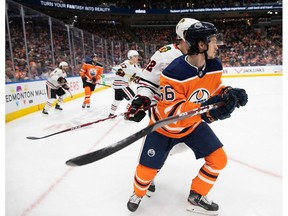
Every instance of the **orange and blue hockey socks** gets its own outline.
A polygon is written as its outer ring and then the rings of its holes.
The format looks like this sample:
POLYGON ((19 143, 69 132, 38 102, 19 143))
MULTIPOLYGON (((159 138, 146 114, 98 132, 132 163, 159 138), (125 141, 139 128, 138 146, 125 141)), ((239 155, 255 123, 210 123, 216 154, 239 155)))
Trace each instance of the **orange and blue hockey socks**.
POLYGON ((85 95, 84 104, 90 104, 90 99, 92 92, 91 93, 91 88, 89 86, 85 86, 85 90, 84 91, 85 95))
POLYGON ((201 168, 197 176, 192 180, 191 189, 191 190, 204 196, 206 196, 213 186, 216 181, 219 174, 222 169, 226 166, 227 162, 227 157, 223 149, 221 148, 220 148, 215 151, 205 158, 205 163, 201 168))
POLYGON ((137 166, 134 178, 134 191, 137 196, 142 197, 145 195, 152 181, 156 175, 158 170, 144 166, 140 164, 137 165, 139 166, 137 166))

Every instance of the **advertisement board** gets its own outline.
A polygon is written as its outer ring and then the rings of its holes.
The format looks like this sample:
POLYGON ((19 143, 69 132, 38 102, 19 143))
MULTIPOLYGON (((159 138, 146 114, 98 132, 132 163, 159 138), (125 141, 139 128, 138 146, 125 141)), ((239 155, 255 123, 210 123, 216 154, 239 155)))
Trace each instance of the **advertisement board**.
POLYGON ((223 68, 223 77, 228 76, 265 76, 265 75, 269 76, 278 75, 282 75, 282 65, 272 65, 270 66, 256 66, 238 67, 229 67, 223 68))
MULTIPOLYGON (((6 117, 6 122, 10 121, 27 114, 41 110, 44 106, 47 100, 46 85, 46 80, 40 80, 38 81, 34 81, 11 83, 6 83, 5 94, 5 101, 6 107, 5 111, 6 117)), ((223 69, 223 77, 231 77, 252 76, 282 76, 282 66, 251 66, 249 67, 228 67, 223 69)), ((80 77, 69 77, 67 79, 70 88, 66 95, 66 100, 72 100, 80 97, 84 97, 84 91, 82 81, 80 77), (74 96, 71 98, 70 92, 74 96)), ((103 74, 99 84, 94 91, 110 88, 114 79, 115 73, 112 72, 103 74)))
MULTIPOLYGON (((6 105, 5 114, 9 113, 14 112, 18 110, 23 109, 43 103, 47 102, 46 84, 46 80, 42 80, 40 81, 32 81, 28 82, 10 83, 6 84, 5 93, 5 99, 6 105)), ((68 78, 67 80, 69 84, 70 88, 69 90, 72 94, 76 94, 82 92, 82 80, 78 77, 74 77, 72 78, 68 78)), ((70 97, 70 93, 67 92, 66 96, 70 97)))
POLYGON ((65 3, 60 1, 34 0, 13 0, 20 3, 32 6, 36 6, 46 8, 52 8, 61 10, 76 11, 90 12, 94 13, 117 14, 183 14, 202 13, 200 14, 207 13, 218 13, 237 12, 260 11, 272 11, 276 10, 277 11, 282 10, 282 4, 278 3, 274 3, 263 5, 248 5, 229 7, 214 7, 192 8, 158 9, 140 9, 124 8, 120 7, 118 8, 114 6, 108 7, 110 6, 97 6, 86 4, 84 4, 79 1, 78 4, 69 3, 65 3))

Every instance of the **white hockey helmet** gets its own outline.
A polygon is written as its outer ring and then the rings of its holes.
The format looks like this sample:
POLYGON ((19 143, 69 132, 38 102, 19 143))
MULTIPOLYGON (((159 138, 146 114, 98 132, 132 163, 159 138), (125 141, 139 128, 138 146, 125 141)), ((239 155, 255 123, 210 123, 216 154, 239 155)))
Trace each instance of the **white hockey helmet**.
POLYGON ((199 22, 198 20, 191 18, 182 18, 178 23, 176 26, 176 29, 177 39, 181 39, 185 41, 184 35, 184 31, 185 31, 193 24, 199 22))
POLYGON ((68 63, 64 61, 63 61, 59 63, 59 68, 63 68, 61 67, 66 66, 68 67, 68 63))
POLYGON ((129 59, 134 56, 139 56, 139 55, 138 51, 134 50, 129 50, 127 55, 128 59, 129 59))

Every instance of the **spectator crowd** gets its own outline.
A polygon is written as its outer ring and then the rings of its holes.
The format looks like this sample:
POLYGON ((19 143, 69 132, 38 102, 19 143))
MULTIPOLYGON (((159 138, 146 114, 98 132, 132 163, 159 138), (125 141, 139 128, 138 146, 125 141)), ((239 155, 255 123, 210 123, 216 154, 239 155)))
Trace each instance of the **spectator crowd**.
MULTIPOLYGON (((104 71, 109 72, 112 67, 125 60, 127 51, 131 49, 137 49, 141 55, 140 62, 140 66, 144 67, 153 53, 163 45, 176 42, 175 25, 163 26, 155 27, 154 25, 150 27, 134 27, 126 26, 119 22, 99 22, 91 28, 91 24, 84 24, 73 28, 69 28, 62 23, 54 21, 50 30, 47 18, 42 18, 26 19, 25 26, 25 38, 23 32, 22 19, 16 16, 11 16, 9 22, 9 31, 6 30, 6 82, 28 80, 46 79, 49 73, 62 61, 67 61, 71 69, 67 76, 78 75, 83 60, 88 53, 96 52, 101 62, 104 63, 104 71)), ((225 67, 249 66, 282 65, 282 24, 264 26, 256 25, 260 20, 254 19, 252 23, 242 19, 241 20, 214 22, 218 29, 223 35, 224 41, 224 45, 219 48, 219 57, 225 67)), ((132 6, 134 1, 121 1, 128 3, 132 6)), ((212 1, 206 0, 205 3, 212 3, 212 1)), ((177 5, 177 1, 171 1, 177 5)), ((152 4, 153 1, 146 1, 152 4)), ((164 3, 168 1, 158 1, 164 3)), ((216 4, 221 4, 221 0, 216 4)), ((252 3, 257 1, 250 0, 252 3)))

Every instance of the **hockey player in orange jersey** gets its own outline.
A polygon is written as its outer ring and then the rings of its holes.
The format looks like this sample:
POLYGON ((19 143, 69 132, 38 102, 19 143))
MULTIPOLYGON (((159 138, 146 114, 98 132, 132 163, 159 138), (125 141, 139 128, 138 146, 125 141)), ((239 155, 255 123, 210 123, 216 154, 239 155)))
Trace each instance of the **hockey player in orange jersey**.
MULTIPOLYGON (((129 113, 128 111, 125 115, 125 119, 137 122, 139 122, 145 117, 146 113, 142 108, 158 102, 160 98, 160 75, 165 68, 176 58, 184 54, 187 54, 188 48, 189 48, 184 38, 184 34, 191 25, 199 21, 195 19, 191 18, 182 18, 177 24, 175 29, 176 33, 176 43, 166 45, 162 47, 154 53, 151 57, 149 62, 140 74, 140 79, 138 83, 136 95, 131 103, 128 108, 129 113)), ((171 155, 185 151, 189 149, 185 144, 179 144, 172 149, 169 154, 171 155)), ((154 181, 152 181, 148 189, 149 195, 145 194, 149 197, 156 191, 156 187, 154 181)))
POLYGON ((193 179, 189 189, 188 202, 187 210, 206 215, 218 215, 219 206, 206 197, 216 181, 221 171, 226 165, 227 161, 227 157, 223 149, 223 145, 211 129, 208 124, 214 121, 221 120, 229 118, 236 107, 246 106, 248 99, 245 89, 227 87, 222 84, 221 78, 223 69, 221 63, 215 58, 218 50, 217 39, 217 29, 213 24, 205 22, 197 22, 190 26, 185 35, 185 40, 189 46, 188 54, 176 58, 161 74, 160 78, 161 100, 157 103, 157 107, 152 112, 150 123, 154 122, 175 114, 179 114, 204 105, 219 103, 224 104, 218 108, 203 114, 181 120, 162 127, 146 136, 141 153, 140 160, 135 172, 134 181, 134 191, 127 204, 128 209, 133 212, 136 211, 151 182, 164 164, 171 149, 180 143, 184 143, 194 152, 196 159, 204 158, 205 162, 199 171, 198 175, 193 179))
POLYGON ((82 66, 80 70, 80 75, 82 79, 85 96, 84 101, 82 105, 82 108, 86 108, 84 107, 90 108, 90 99, 91 95, 95 88, 97 83, 101 78, 101 76, 103 73, 103 65, 97 62, 98 58, 97 59, 97 54, 94 54, 90 57, 86 57, 85 62, 82 66))
POLYGON ((146 114, 142 107, 148 106, 152 103, 155 103, 159 100, 160 96, 159 86, 160 82, 160 75, 165 68, 176 58, 184 54, 187 54, 188 46, 184 38, 184 34, 191 25, 199 21, 195 19, 191 18, 182 18, 178 23, 175 28, 177 37, 177 42, 172 44, 165 45, 155 52, 151 57, 149 62, 143 70, 142 70, 140 78, 137 89, 137 95, 135 96, 129 109, 129 113, 126 114, 126 119, 131 121, 140 122, 144 118, 146 114))

